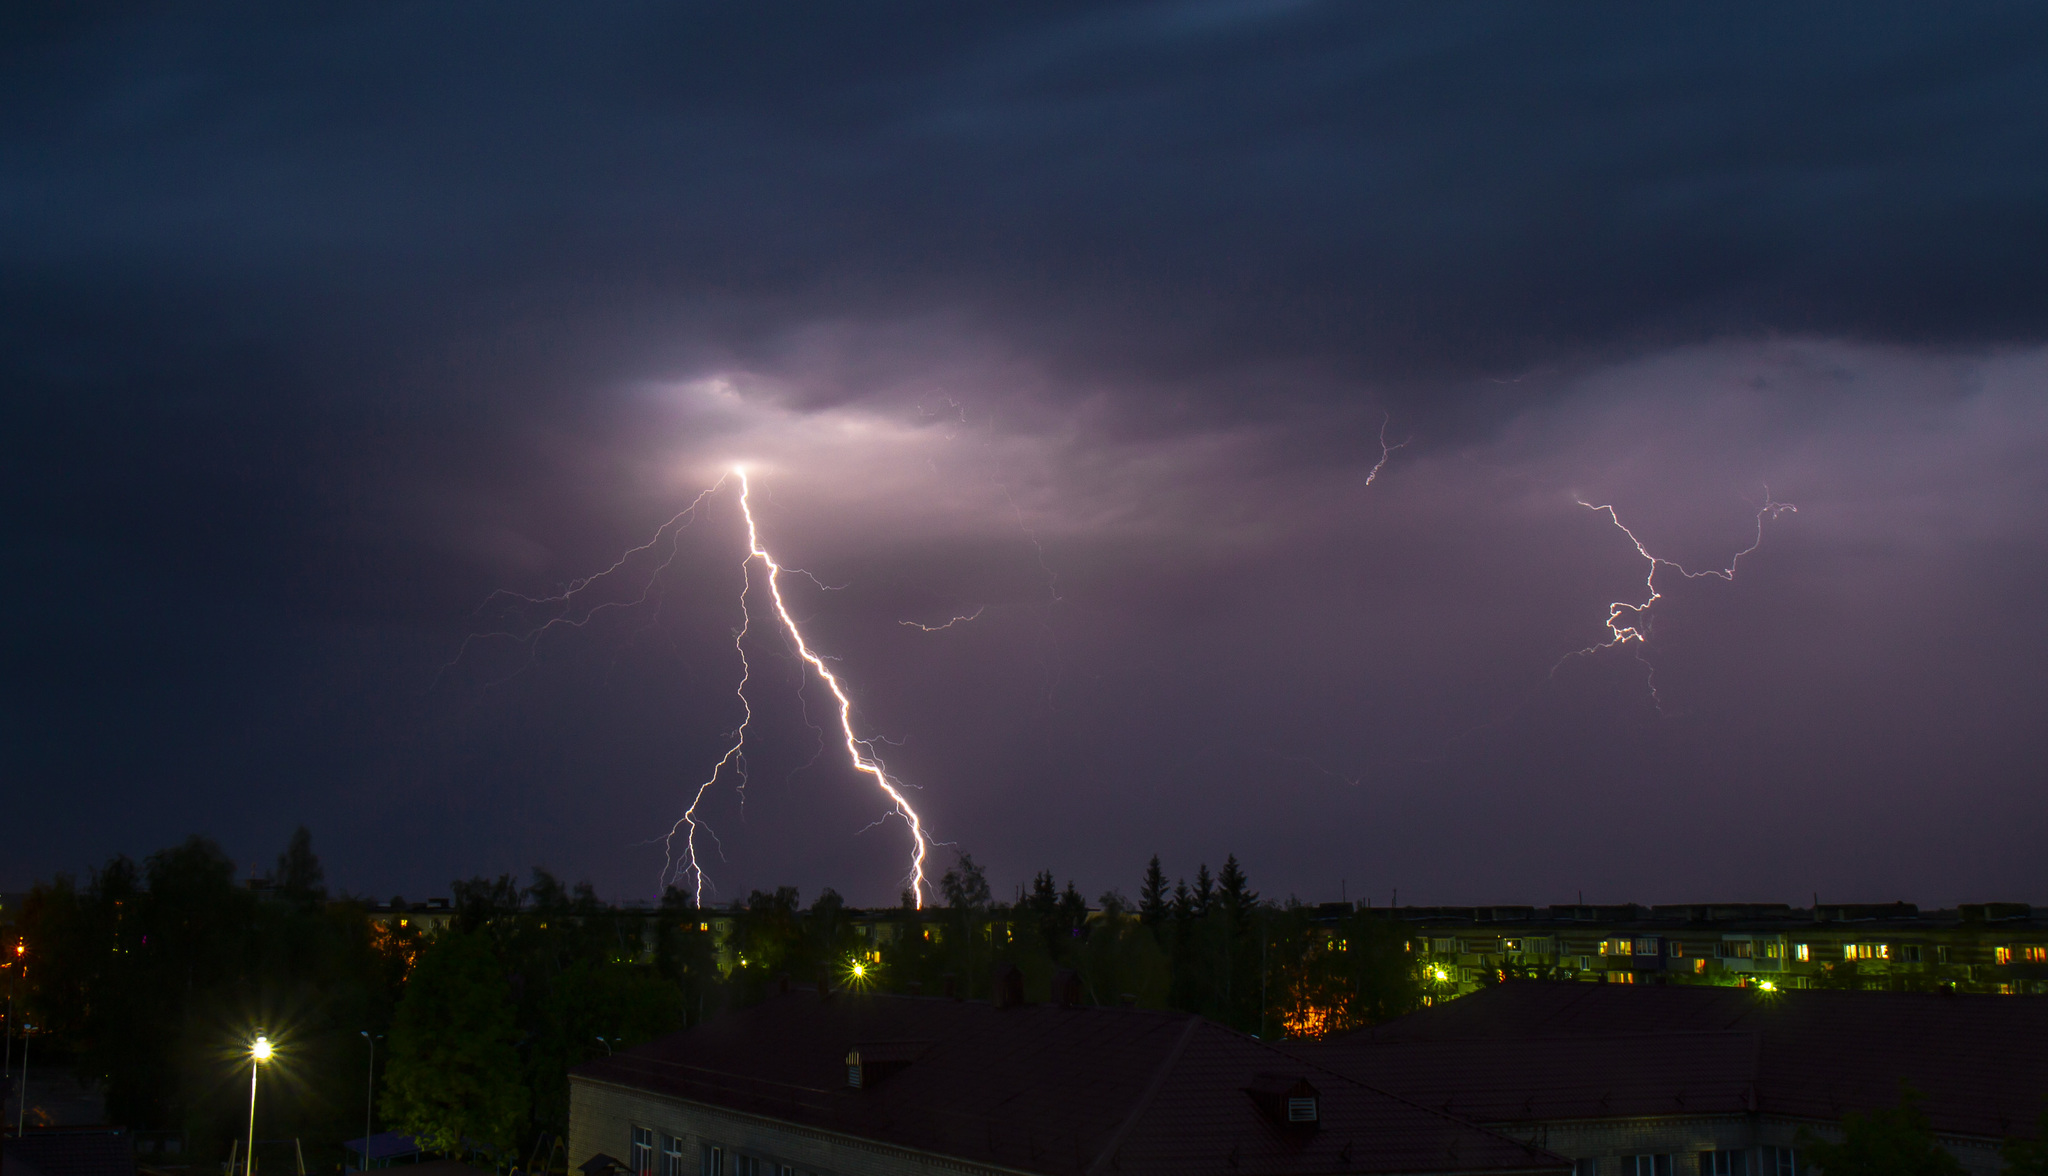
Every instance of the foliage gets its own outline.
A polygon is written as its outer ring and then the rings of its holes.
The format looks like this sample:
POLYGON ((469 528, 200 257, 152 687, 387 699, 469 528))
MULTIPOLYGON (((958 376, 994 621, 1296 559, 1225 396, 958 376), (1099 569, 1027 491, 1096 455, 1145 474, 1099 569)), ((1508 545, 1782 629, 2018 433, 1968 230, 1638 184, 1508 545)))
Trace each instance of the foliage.
POLYGON ((2034 1140, 2013 1138, 2006 1141, 2001 1152, 2004 1161, 2003 1176, 2048 1176, 2048 1110, 2044 1110, 2039 1119, 2034 1140))
POLYGON ((421 955, 407 983, 392 1026, 384 1108, 387 1117, 428 1149, 459 1154, 467 1142, 497 1152, 516 1144, 529 1095, 518 1079, 517 1029, 512 989, 487 938, 481 933, 444 934, 421 955))
POLYGON ((1938 1144, 1924 1114, 1918 1109, 1918 1094, 1902 1086, 1899 1106, 1865 1113, 1850 1112, 1842 1120, 1843 1138, 1838 1142, 1817 1141, 1808 1135, 1801 1144, 1807 1162, 1833 1176, 1963 1176, 1966 1170, 1956 1158, 1938 1144))

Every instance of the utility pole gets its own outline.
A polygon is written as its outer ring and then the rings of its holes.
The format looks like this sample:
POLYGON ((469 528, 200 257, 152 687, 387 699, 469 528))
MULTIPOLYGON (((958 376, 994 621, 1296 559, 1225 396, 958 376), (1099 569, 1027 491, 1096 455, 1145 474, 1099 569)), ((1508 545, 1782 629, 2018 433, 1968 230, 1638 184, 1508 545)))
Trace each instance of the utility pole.
POLYGON ((369 1045, 369 1064, 366 1079, 366 1113, 361 1168, 366 1174, 369 1169, 371 1141, 373 1130, 374 1066, 374 1042, 376 1038, 368 1030, 360 1031, 369 1045))
POLYGON ((18 1094, 16 1139, 22 1138, 24 1130, 28 1072, 28 1054, 29 1034, 33 1029, 33 1025, 23 1025, 24 1047, 23 1052, 23 1067, 22 1078, 18 1094))

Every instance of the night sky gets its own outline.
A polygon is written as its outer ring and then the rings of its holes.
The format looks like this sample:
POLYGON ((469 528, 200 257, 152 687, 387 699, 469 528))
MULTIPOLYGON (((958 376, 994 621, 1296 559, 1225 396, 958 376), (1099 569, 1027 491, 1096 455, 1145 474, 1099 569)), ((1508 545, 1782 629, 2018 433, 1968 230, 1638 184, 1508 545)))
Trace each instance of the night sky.
MULTIPOLYGON (((1040 869, 1130 895, 1155 851, 1172 877, 1235 853, 1265 896, 1415 902, 2041 900, 2048 808, 2048 10, 2036 5, 1468 5, 1432 3, 12 5, 0 22, 0 535, 7 619, 0 693, 0 889, 210 833, 246 868, 308 824, 336 888, 423 899, 456 878, 544 866, 619 900, 654 897, 668 830, 735 727, 744 531, 730 480, 680 526, 563 604, 534 603, 609 567, 744 460, 764 544, 817 579, 786 579, 789 602, 938 840, 985 863, 999 895, 1040 869), (1646 643, 1599 651, 1610 601, 1643 599, 1648 564, 1595 504, 1611 504, 1648 550, 1702 572, 1755 542, 1766 497, 1788 503, 1729 581, 1661 571, 1646 643)), ((709 794, 711 900, 783 883, 894 903, 910 843, 873 788, 811 731, 829 700, 756 611, 747 788, 709 794)))

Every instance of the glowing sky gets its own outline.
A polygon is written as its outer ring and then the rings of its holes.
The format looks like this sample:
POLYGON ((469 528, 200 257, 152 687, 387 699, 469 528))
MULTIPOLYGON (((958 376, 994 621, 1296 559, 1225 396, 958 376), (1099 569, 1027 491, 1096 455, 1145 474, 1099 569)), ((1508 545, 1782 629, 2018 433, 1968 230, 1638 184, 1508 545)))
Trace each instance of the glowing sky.
MULTIPOLYGON (((528 647, 470 636, 537 621, 492 591, 547 597, 635 548, 736 462, 747 462, 762 541, 789 567, 788 604, 939 840, 976 854, 1002 891, 1040 869, 1129 893, 1152 852, 1176 875, 1235 852, 1266 894, 1429 901, 2042 899, 2048 494, 2048 13, 2022 5, 1866 10, 1233 3, 1066 6, 524 5, 138 10, 10 17, 0 44, 0 358, 9 630, 0 711, 9 840, 0 889, 204 830, 244 861, 268 860, 303 821, 339 887, 422 898, 456 877, 545 865, 620 898, 650 894, 666 832, 730 740, 744 521, 726 492, 616 586, 622 607, 528 647), (1650 552, 1712 569, 1752 542, 1765 494, 1789 504, 1733 580, 1663 578, 1647 644, 1559 662, 1605 637, 1609 601, 1642 598, 1644 561, 1594 504, 1611 504, 1650 552)), ((707 798, 726 856, 711 872, 721 899, 782 882, 893 902, 905 839, 843 762, 814 758, 825 696, 756 616, 749 786, 707 798)))

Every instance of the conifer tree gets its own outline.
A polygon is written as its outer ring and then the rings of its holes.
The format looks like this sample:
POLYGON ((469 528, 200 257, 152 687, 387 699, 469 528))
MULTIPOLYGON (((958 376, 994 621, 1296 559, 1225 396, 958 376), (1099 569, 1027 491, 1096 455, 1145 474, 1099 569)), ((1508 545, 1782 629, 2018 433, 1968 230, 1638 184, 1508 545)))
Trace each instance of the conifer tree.
POLYGON ((1193 896, 1194 900, 1192 912, 1196 918, 1203 918, 1208 914, 1215 895, 1214 881, 1205 863, 1199 865, 1193 896))
POLYGON ((1157 925, 1165 919, 1168 913, 1168 891, 1158 855, 1154 854, 1151 858, 1145 873, 1140 895, 1139 910, 1141 922, 1149 926, 1157 925))

